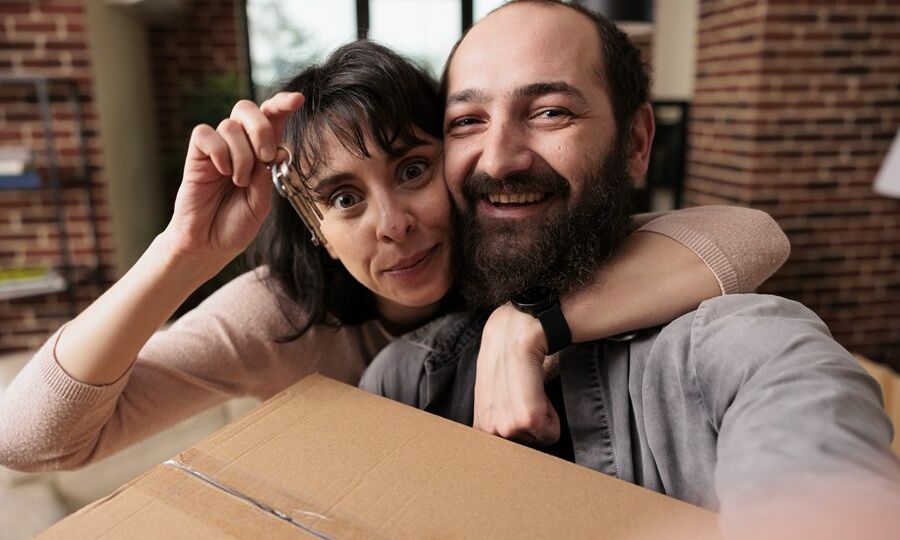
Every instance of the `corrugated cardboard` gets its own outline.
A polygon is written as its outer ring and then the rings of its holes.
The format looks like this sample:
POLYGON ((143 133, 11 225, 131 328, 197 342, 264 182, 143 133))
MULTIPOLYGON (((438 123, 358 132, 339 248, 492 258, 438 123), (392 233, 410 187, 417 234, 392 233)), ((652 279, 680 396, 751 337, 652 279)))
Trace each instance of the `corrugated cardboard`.
POLYGON ((878 364, 862 356, 855 355, 865 370, 880 384, 884 401, 885 409, 891 419, 894 426, 894 438, 892 444, 892 448, 896 454, 900 455, 900 376, 890 368, 884 365, 878 364))
POLYGON ((580 537, 607 538, 664 537, 674 529, 714 535, 717 516, 706 511, 539 452, 313 374, 200 443, 48 529, 42 538, 350 538, 571 538, 580 537))

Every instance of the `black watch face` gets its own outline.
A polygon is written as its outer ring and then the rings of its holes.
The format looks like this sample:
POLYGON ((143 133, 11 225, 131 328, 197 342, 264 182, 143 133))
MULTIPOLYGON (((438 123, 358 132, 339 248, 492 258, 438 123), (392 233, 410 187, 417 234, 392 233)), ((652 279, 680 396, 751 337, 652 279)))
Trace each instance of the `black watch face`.
POLYGON ((544 286, 535 286, 515 296, 514 301, 515 302, 523 307, 539 306, 550 300, 555 296, 554 292, 551 288, 544 286))

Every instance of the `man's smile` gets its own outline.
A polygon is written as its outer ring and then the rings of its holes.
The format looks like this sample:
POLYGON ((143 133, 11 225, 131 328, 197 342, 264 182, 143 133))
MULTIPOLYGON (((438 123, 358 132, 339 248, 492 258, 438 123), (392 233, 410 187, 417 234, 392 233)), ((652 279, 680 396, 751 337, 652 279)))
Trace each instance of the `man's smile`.
POLYGON ((542 201, 549 195, 543 192, 527 192, 525 193, 499 193, 487 195, 490 203, 496 206, 503 205, 514 205, 529 204, 542 201))
POLYGON ((492 194, 478 199, 476 208, 479 215, 493 218, 508 219, 516 219, 530 216, 543 211, 561 198, 555 194, 535 192, 516 194, 492 194))

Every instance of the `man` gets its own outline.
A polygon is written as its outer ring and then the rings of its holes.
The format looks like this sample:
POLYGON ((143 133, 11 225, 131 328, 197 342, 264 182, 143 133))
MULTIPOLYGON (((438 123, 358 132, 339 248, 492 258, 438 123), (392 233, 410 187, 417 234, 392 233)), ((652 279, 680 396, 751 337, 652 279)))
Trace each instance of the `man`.
MULTIPOLYGON (((503 6, 474 26, 453 51, 445 75, 445 175, 462 224, 463 291, 473 306, 490 309, 511 299, 525 317, 538 316, 548 339, 536 362, 560 347, 560 375, 547 389, 561 422, 553 431, 553 453, 582 465, 708 508, 723 508, 771 493, 840 477, 900 485, 900 465, 889 449, 892 427, 883 410, 877 385, 833 339, 820 319, 798 303, 767 295, 735 295, 716 298, 665 326, 616 339, 570 345, 557 297, 575 289, 610 253, 627 225, 626 197, 628 181, 645 173, 654 130, 646 76, 637 50, 613 24, 578 7, 554 1, 525 0, 503 6)), ((360 386, 450 418, 505 435, 490 420, 478 417, 477 360, 485 317, 479 309, 439 319, 390 346, 373 363, 360 386)))

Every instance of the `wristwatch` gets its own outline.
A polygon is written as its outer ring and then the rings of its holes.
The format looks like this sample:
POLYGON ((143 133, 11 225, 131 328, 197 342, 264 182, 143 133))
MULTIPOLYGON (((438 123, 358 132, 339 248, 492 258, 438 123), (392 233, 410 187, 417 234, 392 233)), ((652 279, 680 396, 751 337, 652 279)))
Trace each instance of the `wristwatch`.
POLYGON ((553 354, 565 348, 571 344, 572 339, 570 329, 561 310, 558 294, 552 289, 544 286, 535 286, 514 296, 511 301, 514 307, 520 311, 527 313, 538 319, 544 331, 548 345, 547 355, 553 354))

